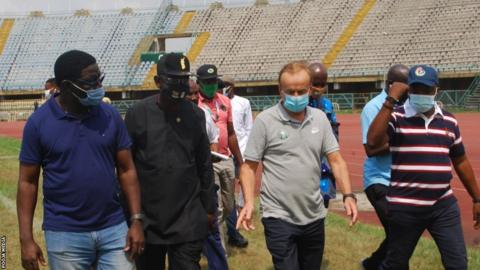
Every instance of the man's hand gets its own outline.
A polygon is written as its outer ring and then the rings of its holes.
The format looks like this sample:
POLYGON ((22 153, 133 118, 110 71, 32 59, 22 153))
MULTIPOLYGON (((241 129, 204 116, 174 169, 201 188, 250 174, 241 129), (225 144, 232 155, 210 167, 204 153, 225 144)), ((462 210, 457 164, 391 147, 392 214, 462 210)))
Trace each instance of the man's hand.
POLYGON ((358 216, 358 212, 357 207, 356 200, 350 197, 346 197, 348 198, 345 198, 344 205, 347 215, 351 217, 351 220, 349 225, 352 226, 357 222, 358 216))
POLYGON ((407 84, 399 82, 394 82, 390 87, 388 95, 396 99, 396 100, 400 100, 405 94, 408 91, 409 87, 407 84))
POLYGON ((213 231, 215 228, 215 223, 216 219, 215 218, 215 214, 207 214, 208 226, 209 231, 213 231))
POLYGON ((255 229, 254 225, 253 224, 253 220, 254 207, 253 203, 245 203, 244 207, 242 209, 239 214, 236 226, 237 229, 240 229, 241 225, 246 231, 250 231, 255 229))
POLYGON ((473 206, 473 219, 475 222, 474 227, 476 230, 480 229, 480 203, 474 203, 473 206))
POLYGON ((21 255, 22 267, 27 270, 35 270, 40 269, 38 263, 39 263, 43 266, 47 266, 47 264, 44 258, 43 253, 41 249, 33 239, 31 240, 21 244, 21 255))
POLYGON ((144 236, 143 229, 141 221, 138 220, 134 220, 130 227, 128 231, 127 237, 126 244, 124 251, 129 253, 130 255, 129 256, 131 260, 135 260, 142 252, 143 254, 144 246, 144 236))

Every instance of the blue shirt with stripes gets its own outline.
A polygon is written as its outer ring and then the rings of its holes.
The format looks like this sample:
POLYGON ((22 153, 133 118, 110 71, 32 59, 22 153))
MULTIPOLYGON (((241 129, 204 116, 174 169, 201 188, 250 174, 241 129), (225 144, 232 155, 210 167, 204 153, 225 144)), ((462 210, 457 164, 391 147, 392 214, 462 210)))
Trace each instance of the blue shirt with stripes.
POLYGON ((423 211, 452 204, 456 201, 450 186, 450 182, 452 178, 451 163, 451 158, 459 157, 465 154, 464 148, 457 121, 453 115, 435 105, 435 113, 429 118, 422 114, 417 114, 407 100, 404 106, 399 106, 392 112, 388 130, 390 147, 390 151, 392 155, 391 174, 391 180, 389 190, 386 198, 389 203, 389 209, 394 210, 417 211, 423 211))

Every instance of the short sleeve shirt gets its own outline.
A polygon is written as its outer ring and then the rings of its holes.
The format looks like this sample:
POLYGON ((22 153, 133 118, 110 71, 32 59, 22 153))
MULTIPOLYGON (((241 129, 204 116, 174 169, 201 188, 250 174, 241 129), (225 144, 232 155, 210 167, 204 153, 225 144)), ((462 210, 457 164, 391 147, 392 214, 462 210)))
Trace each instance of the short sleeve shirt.
POLYGON ((218 143, 219 133, 218 129, 214 122, 213 122, 211 114, 209 111, 209 110, 202 108, 205 113, 206 125, 206 129, 207 135, 209 139, 210 144, 218 143))
POLYGON ((326 213, 320 191, 319 182, 321 175, 321 169, 322 157, 339 150, 339 146, 331 128, 330 123, 323 111, 308 107, 305 120, 301 123, 291 118, 280 103, 258 115, 254 124, 245 153, 245 160, 263 161, 262 184, 260 197, 263 217, 271 217, 278 218, 296 225, 305 225, 324 217, 326 213))
POLYGON ((219 153, 229 156, 231 154, 229 150, 228 143, 228 123, 233 123, 232 116, 232 108, 230 99, 222 94, 216 93, 213 99, 209 100, 200 95, 199 98, 199 106, 209 111, 212 119, 219 129, 218 148, 219 153))
MULTIPOLYGON (((372 157, 367 157, 364 163, 364 175, 363 173, 364 187, 365 189, 374 184, 382 184, 388 186, 390 180, 390 176, 391 154, 390 153, 372 157)), ((366 145, 367 139, 368 129, 373 121, 380 110, 387 96, 387 95, 384 89, 382 92, 367 103, 362 111, 361 116, 362 138, 362 143, 366 145)))
POLYGON ((63 111, 55 98, 51 98, 30 117, 25 125, 19 161, 28 164, 40 165, 43 173, 44 215, 43 229, 47 230, 77 232, 94 231, 118 224, 125 220, 118 196, 119 189, 116 174, 116 153, 121 150, 130 148, 131 142, 121 116, 112 106, 103 103, 98 106, 91 108, 89 113, 84 119, 79 119, 63 111))

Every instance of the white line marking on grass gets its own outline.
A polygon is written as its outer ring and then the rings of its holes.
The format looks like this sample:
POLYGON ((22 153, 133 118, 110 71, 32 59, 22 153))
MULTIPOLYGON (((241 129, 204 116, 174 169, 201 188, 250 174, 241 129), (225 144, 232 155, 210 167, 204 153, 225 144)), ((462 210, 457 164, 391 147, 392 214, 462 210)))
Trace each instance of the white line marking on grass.
MULTIPOLYGON (((0 192, 0 202, 2 203, 9 213, 15 216, 17 216, 16 205, 15 201, 10 199, 2 194, 0 192)), ((34 231, 40 231, 42 230, 42 226, 40 222, 34 218, 33 223, 33 227, 34 231)))
POLYGON ((18 159, 18 156, 0 156, 0 160, 5 159, 16 159, 14 160, 18 159))

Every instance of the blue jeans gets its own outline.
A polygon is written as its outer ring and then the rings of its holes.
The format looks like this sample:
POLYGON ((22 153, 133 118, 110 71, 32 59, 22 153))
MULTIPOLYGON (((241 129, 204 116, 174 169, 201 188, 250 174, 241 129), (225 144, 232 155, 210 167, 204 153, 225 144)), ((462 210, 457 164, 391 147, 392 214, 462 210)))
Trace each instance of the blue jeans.
POLYGON ((128 229, 126 222, 121 223, 101 230, 89 232, 69 232, 45 231, 45 237, 50 270, 90 270, 93 265, 98 270, 131 270, 134 266, 133 262, 128 259, 126 254, 123 250, 125 246, 128 229))

